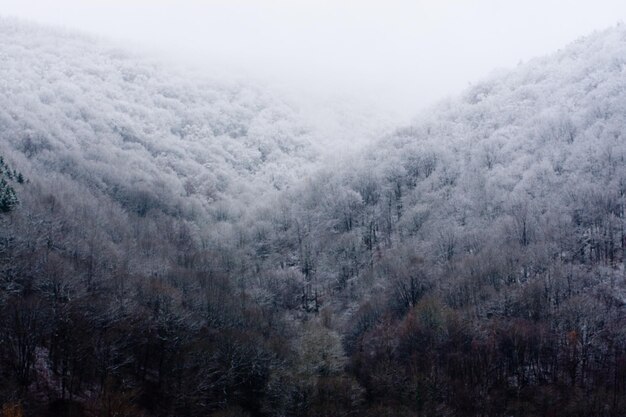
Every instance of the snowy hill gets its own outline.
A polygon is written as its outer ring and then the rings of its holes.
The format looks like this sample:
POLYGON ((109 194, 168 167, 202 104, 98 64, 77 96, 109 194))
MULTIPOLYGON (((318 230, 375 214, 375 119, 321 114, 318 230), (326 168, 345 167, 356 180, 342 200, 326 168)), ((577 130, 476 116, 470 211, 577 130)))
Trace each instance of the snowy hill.
MULTIPOLYGON (((321 257, 347 252, 346 244, 369 249, 354 251, 350 276, 390 251, 401 247, 432 263, 433 270, 490 256, 504 263, 507 257, 535 250, 550 258, 556 257, 566 262, 600 261, 615 266, 622 265, 624 256, 624 196, 626 192, 626 142, 623 132, 626 125, 626 31, 619 27, 580 40, 551 56, 534 60, 511 71, 496 74, 474 86, 457 99, 441 103, 418 117, 414 123, 386 136, 354 158, 342 171, 321 175, 311 187, 294 191, 298 195, 315 195, 317 204, 296 208, 295 212, 306 212, 319 223, 311 227, 317 254, 321 257), (319 235, 338 233, 347 238, 329 241, 319 235)), ((342 269, 326 267, 340 261, 322 262, 327 280, 339 279, 342 269)), ((384 287, 387 280, 383 273, 379 280, 384 287)))
POLYGON ((311 134, 294 109, 279 99, 248 85, 232 82, 220 83, 161 69, 156 63, 87 37, 3 19, 0 23, 0 137, 4 152, 19 153, 27 157, 37 176, 58 173, 110 195, 129 209, 142 213, 154 208, 187 216, 199 210, 206 212, 208 204, 241 192, 256 194, 262 189, 283 188, 305 172, 318 153, 311 134))
POLYGON ((363 149, 352 148, 351 157, 332 158, 332 141, 358 138, 369 116, 351 116, 349 110, 330 122, 328 108, 308 118, 270 93, 242 83, 203 81, 85 37, 4 20, 0 24, 0 146, 3 207, 0 217, 0 401, 4 414, 48 415, 381 416, 624 415, 626 411, 626 319, 624 267, 626 232, 626 30, 621 26, 588 36, 553 54, 493 75, 363 149), (345 113, 345 137, 329 137, 345 113))

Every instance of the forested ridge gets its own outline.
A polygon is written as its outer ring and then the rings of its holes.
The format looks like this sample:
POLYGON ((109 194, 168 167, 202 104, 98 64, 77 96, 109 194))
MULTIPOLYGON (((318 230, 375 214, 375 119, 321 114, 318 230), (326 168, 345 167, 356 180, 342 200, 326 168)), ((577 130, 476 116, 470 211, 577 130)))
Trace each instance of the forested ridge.
POLYGON ((331 161, 328 139, 282 99, 244 83, 219 83, 164 70, 157 64, 87 37, 7 20, 0 22, 0 416, 626 416, 626 139, 626 30, 620 26, 583 38, 553 54, 492 75, 455 98, 439 104, 359 151, 331 161))

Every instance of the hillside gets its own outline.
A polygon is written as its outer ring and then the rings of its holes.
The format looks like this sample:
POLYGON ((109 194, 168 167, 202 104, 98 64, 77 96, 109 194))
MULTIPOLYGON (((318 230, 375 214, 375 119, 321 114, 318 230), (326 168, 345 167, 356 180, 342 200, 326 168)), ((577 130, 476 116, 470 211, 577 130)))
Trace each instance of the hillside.
POLYGON ((369 395, 369 400, 398 415, 602 415, 602 406, 621 416, 623 404, 617 398, 625 377, 623 367, 626 315, 626 276, 624 268, 626 225, 626 142, 624 137, 626 94, 626 31, 619 27, 581 39, 555 54, 494 75, 469 89, 460 98, 443 103, 418 117, 415 122, 382 139, 339 173, 327 174, 296 194, 314 197, 297 206, 293 213, 305 213, 309 226, 304 241, 305 265, 313 265, 312 286, 316 305, 319 293, 340 324, 352 370, 369 395))
POLYGON ((249 85, 190 77, 181 72, 161 70, 157 62, 128 53, 105 42, 66 32, 24 24, 6 19, 0 26, 1 59, 6 64, 1 67, 0 124, 4 152, 16 152, 26 157, 35 175, 57 173, 108 195, 131 211, 144 214, 154 208, 189 218, 207 214, 210 204, 241 193, 256 194, 261 189, 286 187, 319 155, 313 137, 295 110, 278 98, 249 85))
POLYGON ((327 148, 329 130, 306 123, 298 111, 271 94, 243 84, 201 81, 81 36, 5 21, 0 29, 0 122, 1 188, 8 207, 0 217, 0 402, 27 415, 403 416, 626 415, 626 140, 626 30, 620 26, 583 38, 552 55, 495 74, 417 117, 411 125, 400 128, 336 163, 327 148))

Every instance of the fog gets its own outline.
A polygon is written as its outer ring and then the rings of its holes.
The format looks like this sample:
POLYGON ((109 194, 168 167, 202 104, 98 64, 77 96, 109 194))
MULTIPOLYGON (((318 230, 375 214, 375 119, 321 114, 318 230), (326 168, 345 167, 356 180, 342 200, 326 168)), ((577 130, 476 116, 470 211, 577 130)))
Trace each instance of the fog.
POLYGON ((537 1, 505 6, 494 1, 438 2, 270 1, 56 1, 0 0, 0 19, 0 417, 89 416, 204 417, 626 416, 626 25, 616 25, 626 7, 616 3, 537 1))
POLYGON ((291 1, 213 0, 207 1, 139 0, 96 0, 92 1, 68 0, 1 0, 0 14, 89 32, 161 53, 166 56, 205 68, 209 72, 264 80, 302 96, 325 100, 347 97, 393 111, 401 117, 411 116, 425 106, 455 93, 497 68, 510 68, 533 57, 551 52, 586 34, 615 24, 626 16, 626 3, 615 0, 592 1, 536 0, 521 2, 504 2, 495 0, 461 1, 348 1, 314 0, 291 1))

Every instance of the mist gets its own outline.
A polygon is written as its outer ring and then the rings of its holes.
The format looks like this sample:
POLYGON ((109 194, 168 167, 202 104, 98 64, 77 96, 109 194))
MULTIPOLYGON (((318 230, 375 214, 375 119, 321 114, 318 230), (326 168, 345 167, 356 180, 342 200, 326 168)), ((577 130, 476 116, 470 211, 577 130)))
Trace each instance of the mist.
POLYGON ((448 1, 281 1, 219 0, 205 1, 139 0, 131 2, 119 0, 97 1, 60 0, 55 2, 28 0, 3 0, 0 14, 96 34, 195 66, 209 73, 262 81, 289 92, 303 101, 323 103, 329 100, 347 99, 390 112, 400 119, 410 118, 426 106, 458 92, 482 78, 495 68, 513 68, 519 63, 550 52, 586 34, 615 24, 626 16, 626 3, 614 0, 572 2, 563 0, 511 2, 484 0, 468 2, 448 1))
POLYGON ((626 26, 619 23, 626 6, 615 2, 533 1, 517 4, 483 0, 471 2, 241 1, 0 1, 0 417, 199 416, 221 417, 626 416, 626 26))

